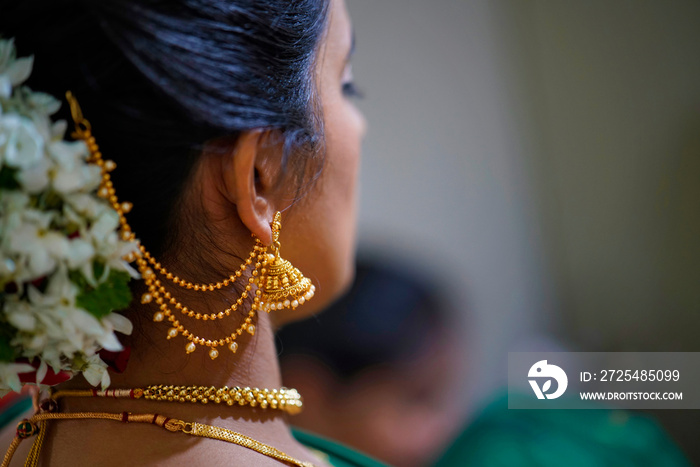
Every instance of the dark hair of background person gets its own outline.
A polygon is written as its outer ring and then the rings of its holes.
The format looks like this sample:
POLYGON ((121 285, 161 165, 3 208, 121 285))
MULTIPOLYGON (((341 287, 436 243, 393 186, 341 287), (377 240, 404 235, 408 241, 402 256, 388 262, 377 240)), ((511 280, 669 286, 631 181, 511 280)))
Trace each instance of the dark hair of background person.
MULTIPOLYGON (((114 159, 118 167, 112 174, 119 199, 135 204, 128 218, 138 237, 156 256, 168 251, 183 229, 196 230, 206 241, 208 232, 198 213, 181 213, 179 199, 193 166, 205 143, 220 137, 236 138, 242 131, 261 128, 279 130, 285 150, 284 165, 290 174, 318 173, 322 165, 322 129, 320 111, 316 99, 313 70, 317 45, 325 30, 327 0, 277 0, 255 1, 188 0, 173 1, 151 0, 0 0, 0 36, 16 39, 19 56, 34 55, 34 71, 28 85, 34 90, 47 92, 61 99, 69 89, 78 99, 106 159, 114 159)), ((72 122, 65 102, 59 116, 72 122)), ((295 180, 302 186, 301 174, 295 180)))
POLYGON ((437 287, 419 279, 411 273, 375 262, 359 260, 356 269, 355 280, 350 290, 340 299, 319 315, 304 321, 289 324, 277 333, 277 343, 283 365, 286 357, 297 355, 312 357, 320 361, 339 379, 345 381, 351 380, 367 369, 382 365, 390 365, 410 360, 423 352, 435 339, 439 339, 450 326, 450 312, 437 287))

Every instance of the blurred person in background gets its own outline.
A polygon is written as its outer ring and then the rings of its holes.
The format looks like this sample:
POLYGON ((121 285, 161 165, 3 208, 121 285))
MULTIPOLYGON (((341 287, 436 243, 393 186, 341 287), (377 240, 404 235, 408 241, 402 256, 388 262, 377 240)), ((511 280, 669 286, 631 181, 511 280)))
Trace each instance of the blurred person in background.
POLYGON ((293 420, 297 426, 336 439, 397 467, 456 467, 467 466, 522 467, 621 467, 690 467, 690 463, 661 426, 650 416, 583 402, 580 410, 509 410, 507 396, 501 393, 479 405, 468 419, 466 412, 468 399, 464 382, 468 379, 468 338, 459 338, 454 324, 456 316, 441 289, 409 269, 377 261, 359 260, 356 278, 350 291, 323 313, 308 320, 288 325, 276 334, 284 383, 300 389, 308 397, 304 411, 293 420))
POLYGON ((347 294, 323 313, 309 320, 288 325, 277 334, 284 385, 298 388, 305 396, 305 410, 294 419, 295 425, 346 443, 397 467, 413 467, 429 465, 440 455, 463 422, 465 411, 462 387, 466 370, 464 344, 456 333, 450 306, 437 286, 417 277, 413 271, 370 261, 359 261, 354 284, 347 294))

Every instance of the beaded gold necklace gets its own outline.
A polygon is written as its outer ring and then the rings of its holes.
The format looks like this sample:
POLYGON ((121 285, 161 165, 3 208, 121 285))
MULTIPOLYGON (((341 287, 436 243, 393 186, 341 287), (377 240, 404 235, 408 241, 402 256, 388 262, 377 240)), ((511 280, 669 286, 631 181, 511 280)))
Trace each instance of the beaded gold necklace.
POLYGON ((98 397, 114 399, 140 399, 165 402, 186 402, 207 404, 209 403, 256 407, 263 409, 281 410, 293 416, 302 410, 303 402, 301 395, 294 388, 266 389, 244 387, 222 388, 195 386, 151 385, 144 388, 99 390, 95 389, 83 390, 59 390, 51 393, 50 398, 56 400, 66 397, 98 397))

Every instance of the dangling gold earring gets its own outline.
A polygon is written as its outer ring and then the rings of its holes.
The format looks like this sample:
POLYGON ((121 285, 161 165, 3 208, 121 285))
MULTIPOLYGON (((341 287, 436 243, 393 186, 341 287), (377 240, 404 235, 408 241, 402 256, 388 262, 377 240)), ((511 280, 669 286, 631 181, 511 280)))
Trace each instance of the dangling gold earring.
POLYGON ((260 296, 260 309, 268 312, 288 308, 294 309, 312 298, 315 292, 315 286, 296 268, 280 256, 280 243, 279 239, 281 228, 281 213, 277 212, 271 225, 273 241, 270 247, 273 253, 266 253, 263 257, 263 262, 258 283, 258 287, 262 292, 260 296))

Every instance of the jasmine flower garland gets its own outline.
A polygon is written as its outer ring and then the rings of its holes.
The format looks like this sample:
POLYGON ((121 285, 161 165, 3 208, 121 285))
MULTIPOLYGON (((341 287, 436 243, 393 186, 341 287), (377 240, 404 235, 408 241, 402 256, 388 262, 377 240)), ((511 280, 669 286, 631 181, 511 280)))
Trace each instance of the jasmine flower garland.
POLYGON ((32 73, 33 57, 17 58, 13 39, 0 40, 0 395, 12 390, 20 391, 20 373, 36 372, 36 383, 42 383, 49 367, 55 372, 82 373, 92 385, 107 387, 110 381, 106 363, 97 355, 100 350, 118 351, 123 349, 114 332, 131 333, 132 325, 128 318, 113 312, 127 307, 131 299, 128 282, 139 274, 122 258, 137 251, 136 243, 123 241, 118 233, 119 216, 108 203, 96 194, 101 178, 100 168, 87 162, 89 151, 83 141, 71 142, 64 140, 67 123, 50 119, 62 104, 50 95, 33 91, 22 85, 32 73))

